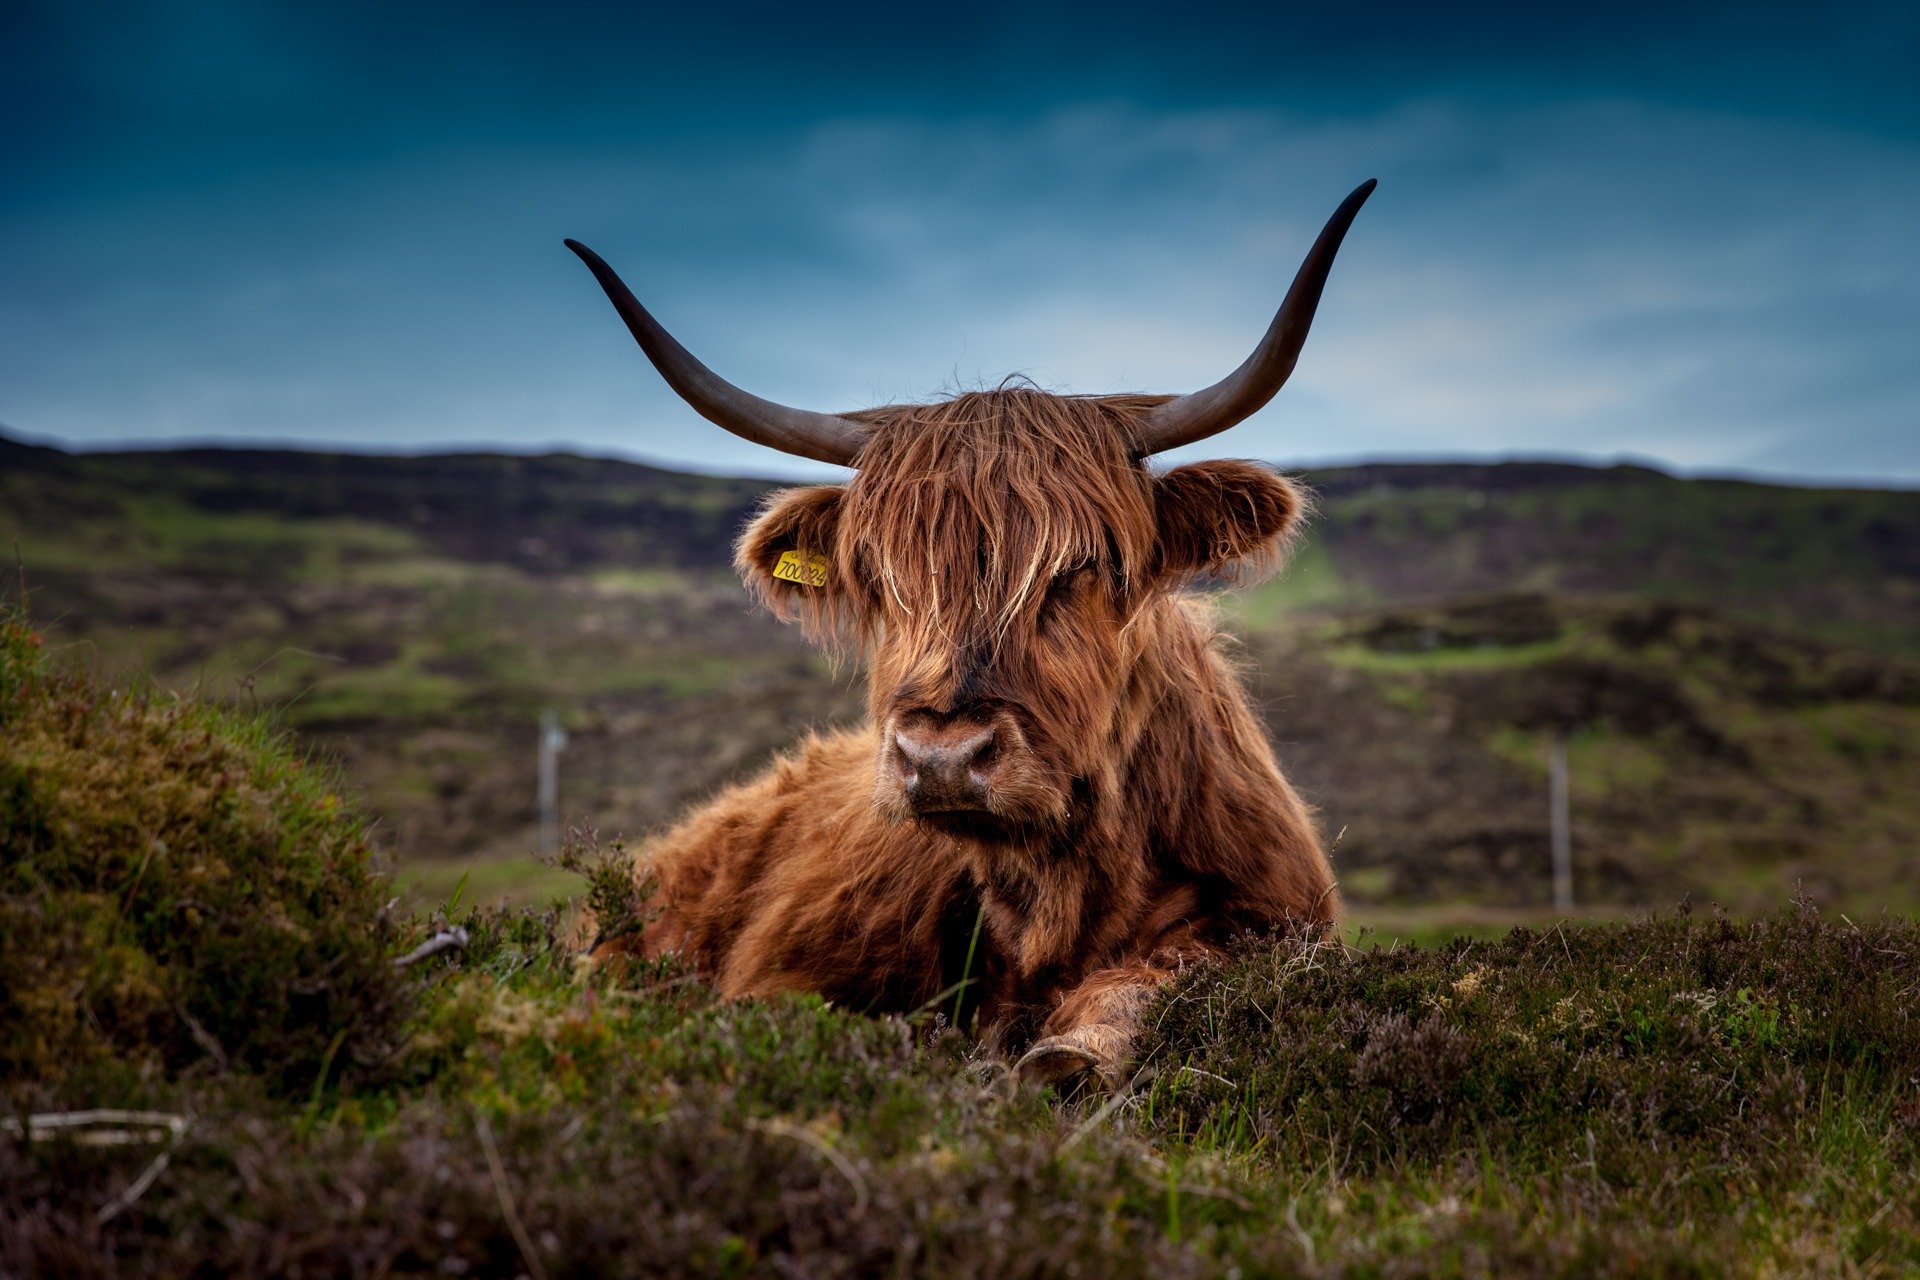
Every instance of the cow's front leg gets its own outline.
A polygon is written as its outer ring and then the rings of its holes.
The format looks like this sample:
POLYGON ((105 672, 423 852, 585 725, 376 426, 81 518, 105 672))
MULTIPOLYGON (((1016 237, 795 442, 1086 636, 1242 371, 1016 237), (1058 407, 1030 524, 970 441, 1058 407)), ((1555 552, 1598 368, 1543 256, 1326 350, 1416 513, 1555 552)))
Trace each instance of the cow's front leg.
POLYGON ((1040 1036, 1018 1061, 1015 1070, 1024 1082, 1063 1086, 1091 1075, 1111 1090, 1125 1085, 1133 1065, 1133 1041, 1141 1019, 1160 987, 1177 973, 1177 958, 1167 963, 1145 962, 1099 970, 1069 991, 1041 1028, 1040 1036))

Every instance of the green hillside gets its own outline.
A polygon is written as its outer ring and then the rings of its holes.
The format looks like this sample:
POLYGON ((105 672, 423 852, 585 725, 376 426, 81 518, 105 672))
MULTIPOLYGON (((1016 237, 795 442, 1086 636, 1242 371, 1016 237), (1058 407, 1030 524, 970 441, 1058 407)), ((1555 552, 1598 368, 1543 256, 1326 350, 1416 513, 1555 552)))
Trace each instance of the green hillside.
MULTIPOLYGON (((1578 901, 1599 912, 1695 897, 1759 909, 1800 891, 1837 905, 1918 905, 1920 816, 1903 798, 1920 760, 1920 494, 1680 480, 1643 469, 1513 464, 1490 466, 1378 466, 1314 473, 1320 511, 1286 575, 1226 600, 1288 771, 1318 806, 1349 896, 1366 917, 1417 929, 1421 912, 1507 920, 1547 902, 1544 749, 1549 734, 1570 738, 1578 901)), ((221 450, 75 455, 0 441, 0 545, 18 545, 33 613, 64 657, 272 712, 307 744, 341 760, 383 843, 428 887, 525 894, 566 881, 532 862, 534 722, 544 706, 559 709, 571 737, 561 770, 566 817, 641 835, 724 781, 750 771, 804 728, 858 715, 858 672, 833 669, 748 604, 725 566, 733 534, 769 486, 572 457, 377 457, 221 450)))
MULTIPOLYGON (((1643 1276, 1899 1276, 1920 1268, 1920 1024, 1919 873, 1920 680, 1905 610, 1912 582, 1872 538, 1907 495, 1861 494, 1776 599, 1738 584, 1761 570, 1738 536, 1677 556, 1598 561, 1564 506, 1521 484, 1509 505, 1546 504, 1525 535, 1557 550, 1551 582, 1502 572, 1501 536, 1468 519, 1436 534, 1362 537, 1329 517, 1292 578, 1239 598, 1246 667, 1291 774, 1318 805, 1358 921, 1358 948, 1270 936, 1185 972, 1146 1015, 1140 1071, 1114 1098, 1025 1089, 935 1011, 879 1020, 796 995, 727 1004, 672 963, 580 965, 564 905, 484 909, 474 899, 570 897, 579 876, 530 859, 533 717, 555 705, 573 732, 562 772, 567 811, 608 831, 642 831, 816 722, 856 714, 857 688, 747 606, 717 559, 757 489, 689 479, 625 561, 614 498, 574 528, 537 476, 590 506, 621 486, 642 507, 654 472, 573 460, 390 461, 255 455, 243 483, 225 454, 84 459, 9 449, 0 535, 18 538, 30 620, 0 609, 0 1275, 1643 1276), (1640 919, 1556 920, 1545 910, 1543 744, 1568 741, 1581 914, 1640 919), (367 466, 387 500, 440 492, 422 521, 324 480, 367 466), (458 495, 478 477, 506 488, 498 521, 458 495), (1781 599, 1820 589, 1825 617, 1787 617, 1781 599), (397 903, 379 845, 418 888, 397 903), (1476 923, 1494 937, 1399 945, 1476 923), (282 513, 266 473, 307 497, 282 513), (1395 578, 1400 556, 1453 567, 1395 578)), ((1666 501, 1719 513, 1660 517, 1696 529, 1727 513, 1718 488, 1659 479, 1666 501)), ((1422 470, 1428 489, 1472 494, 1467 474, 1422 470)), ((1598 489, 1644 480, 1596 471, 1598 489)))
POLYGON ((1549 900, 1546 752, 1553 737, 1568 744, 1576 899, 1589 907, 1676 902, 1686 895, 1754 911, 1801 894, 1854 908, 1920 909, 1920 809, 1913 804, 1913 779, 1920 776, 1920 665, 1756 627, 1693 605, 1522 594, 1375 611, 1253 636, 1254 678, 1291 776, 1319 806, 1348 894, 1360 900, 1524 904, 1549 900))
MULTIPOLYGON (((1625 924, 1565 925, 1433 948, 1343 947, 1287 934, 1246 939, 1225 961, 1187 967, 1146 1013, 1138 1069, 1116 1095, 1025 1087, 935 1011, 875 1018, 796 994, 726 1003, 672 961, 582 964, 563 910, 398 912, 357 817, 296 745, 255 716, 65 670, 14 613, 0 615, 0 1275, 802 1275, 975 1277, 1903 1275, 1920 1265, 1920 1108, 1912 1094, 1920 1063, 1920 930, 1911 919, 1825 916, 1806 902, 1745 922, 1687 910, 1625 924)), ((582 847, 574 865, 624 882, 623 870, 582 847)))
MULTIPOLYGON (((1729 614, 1859 647, 1920 656, 1920 492, 1807 488, 1725 480, 1683 480, 1641 467, 1508 464, 1386 464, 1299 473, 1319 495, 1311 534, 1287 577, 1246 595, 1243 616, 1258 626, 1298 611, 1364 607, 1520 590, 1662 598, 1714 606, 1729 614)), ((726 570, 734 533, 774 482, 692 476, 619 461, 565 456, 442 455, 406 457, 215 449, 73 455, 0 439, 0 533, 19 540, 43 574, 91 576, 152 566, 241 577, 323 576, 346 562, 450 560, 556 574, 669 569, 695 574, 726 570)))
POLYGON ((1291 610, 1374 606, 1522 590, 1671 600, 1712 606, 1731 616, 1859 647, 1920 657, 1920 492, 1805 488, 1724 480, 1683 480, 1641 467, 1513 463, 1488 465, 1381 465, 1303 473, 1319 494, 1319 508, 1302 561, 1285 578, 1248 596, 1244 614, 1253 624, 1278 620, 1291 610))

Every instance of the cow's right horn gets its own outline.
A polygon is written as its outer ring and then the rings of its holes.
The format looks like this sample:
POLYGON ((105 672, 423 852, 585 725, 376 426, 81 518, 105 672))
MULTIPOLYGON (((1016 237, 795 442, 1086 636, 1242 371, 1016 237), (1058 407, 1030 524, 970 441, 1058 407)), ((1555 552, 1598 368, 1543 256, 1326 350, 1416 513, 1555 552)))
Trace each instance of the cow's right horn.
POLYGON ((1371 178, 1350 194, 1332 215, 1306 257, 1262 342, 1240 367, 1219 382, 1170 401, 1153 410, 1142 425, 1138 444, 1143 457, 1209 437, 1236 425, 1268 403, 1290 376, 1305 340, 1336 253, 1358 210, 1377 185, 1371 178))
POLYGON ((742 438, 793 455, 840 465, 851 465, 867 439, 868 427, 845 417, 792 408, 757 397, 720 378, 683 348, 643 307, 612 268, 588 247, 568 238, 564 243, 587 264, 640 346, 671 388, 703 417, 742 438))

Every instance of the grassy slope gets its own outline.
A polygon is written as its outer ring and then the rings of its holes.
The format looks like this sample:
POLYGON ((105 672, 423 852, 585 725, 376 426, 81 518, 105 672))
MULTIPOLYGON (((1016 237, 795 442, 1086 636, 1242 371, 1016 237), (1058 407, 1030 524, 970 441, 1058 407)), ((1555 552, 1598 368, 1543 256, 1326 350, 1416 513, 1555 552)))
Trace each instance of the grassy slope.
MULTIPOLYGON (((1519 590, 1631 595, 1710 605, 1730 614, 1852 645, 1920 656, 1920 492, 1801 488, 1722 480, 1681 480, 1644 468, 1517 463, 1492 465, 1379 465, 1302 473, 1320 496, 1309 545, 1288 578, 1246 597, 1243 616, 1261 625, 1303 608, 1355 607, 1519 590)), ((65 567, 81 556, 88 571, 159 564, 179 569, 272 567, 292 520, 307 554, 337 563, 413 549, 430 558, 487 562, 547 573, 640 570, 724 571, 733 535, 770 484, 684 475, 628 463, 563 456, 454 455, 414 458, 210 450, 72 456, 0 440, 0 519, 43 568, 65 567)))
POLYGON ((402 1015, 399 981, 385 955, 397 930, 383 907, 387 885, 361 818, 341 802, 336 778, 305 760, 261 719, 148 688, 110 688, 47 663, 40 637, 0 607, 0 1012, 0 1081, 83 1080, 100 1089, 124 1088, 124 1080, 202 1062, 246 1070, 270 1086, 306 1089, 334 1063, 341 1074, 372 1067, 390 1049, 402 1015))
POLYGON ((1800 488, 1721 480, 1681 480, 1640 467, 1593 468, 1547 464, 1490 466, 1377 466, 1308 473, 1321 498, 1305 575, 1290 576, 1247 598, 1246 616, 1257 623, 1297 609, 1417 602, 1518 590, 1663 599, 1711 606, 1732 616, 1853 646, 1920 657, 1920 492, 1800 488))
POLYGON ((1515 906, 1546 900, 1546 743, 1563 735, 1569 746, 1577 900, 1590 905, 1672 902, 1689 893, 1743 910, 1763 909, 1801 892, 1844 907, 1920 908, 1915 856, 1920 834, 1909 781, 1920 768, 1920 666, 1772 633, 1685 606, 1518 596, 1355 615, 1253 643, 1255 692, 1268 701, 1283 754, 1297 780, 1321 805, 1347 888, 1358 900, 1429 901, 1451 897, 1515 906))
MULTIPOLYGON (((39 1044, 43 1028, 85 1029, 93 1049, 6 1063, 0 1098, 0 1275, 117 1274, 1200 1276, 1900 1275, 1920 1267, 1920 926, 1899 918, 1848 920, 1801 906, 1743 923, 1701 913, 1412 949, 1348 950, 1286 937, 1249 939, 1229 962, 1189 969, 1146 1014, 1141 1073, 1122 1097, 1066 1099, 1019 1088, 934 1011, 879 1019, 799 995, 725 1005, 672 964, 579 964, 564 914, 460 911, 470 941, 400 972, 386 962, 441 922, 396 920, 368 866, 359 820, 257 719, 60 675, 21 627, 0 626, 8 909, 39 930, 0 929, 0 974, 62 956, 107 980, 63 983, 70 1001, 0 1002, 0 1045, 39 1044), (29 1142, 34 1117, 102 1107, 154 1109, 180 1122, 174 1140, 108 1119, 128 1142, 92 1146, 55 1131, 29 1142), (161 964, 160 999, 130 1006, 116 977, 161 964), (257 1055, 254 1046, 291 1028, 291 1048, 257 1055), (335 1056, 357 1029, 370 1053, 335 1056)), ((606 923, 618 920, 624 866, 582 855, 606 923)))
POLYGON ((150 1148, 26 1147, 0 1136, 0 1272, 34 1275, 55 1260, 125 1271, 670 1275, 1201 1276, 1898 1275, 1920 1265, 1919 1033, 1920 935, 1911 923, 1856 926, 1790 913, 1748 925, 1678 919, 1428 949, 1343 954, 1282 941, 1250 944, 1233 964, 1193 971, 1152 1014, 1148 1064, 1127 1098, 1065 1102, 1019 1089, 934 1018, 872 1019, 799 996, 725 1006, 670 969, 579 972, 538 917, 469 917, 473 946, 423 971, 403 1081, 276 1104, 236 1077, 150 1082, 110 1099, 13 1090, 15 1114, 110 1100, 193 1116, 162 1177, 103 1229, 90 1221, 148 1161, 150 1148))
MULTIPOLYGON (((1920 545, 1920 496, 1678 481, 1634 468, 1375 467, 1318 474, 1323 508, 1299 560, 1278 582, 1228 598, 1289 771, 1320 805, 1359 915, 1411 936, 1435 919, 1518 912, 1545 897, 1541 735, 1557 726, 1574 734, 1576 836, 1583 903, 1671 902, 1686 891, 1749 908, 1783 900, 1799 885, 1837 906, 1911 901, 1920 829, 1899 781, 1920 762, 1920 719, 1904 654, 1920 644, 1912 547, 1920 545), (1529 584, 1602 596, 1430 607, 1417 599, 1529 584), (1804 644, 1753 626, 1783 616, 1807 630, 1881 647, 1883 658, 1804 644), (1707 601, 1722 615, 1647 606, 1647 596, 1707 601), (1864 671, 1851 687, 1820 672, 1864 671)), ((858 690, 746 604, 723 567, 728 539, 762 488, 573 458, 392 459, 213 451, 81 457, 0 444, 0 538, 18 539, 37 607, 69 654, 241 703, 273 707, 311 744, 343 759, 363 801, 428 893, 444 893, 471 871, 473 890, 527 898, 567 883, 531 861, 533 720, 541 706, 559 706, 573 738, 562 767, 565 810, 611 831, 644 832, 812 725, 857 715, 858 690)))

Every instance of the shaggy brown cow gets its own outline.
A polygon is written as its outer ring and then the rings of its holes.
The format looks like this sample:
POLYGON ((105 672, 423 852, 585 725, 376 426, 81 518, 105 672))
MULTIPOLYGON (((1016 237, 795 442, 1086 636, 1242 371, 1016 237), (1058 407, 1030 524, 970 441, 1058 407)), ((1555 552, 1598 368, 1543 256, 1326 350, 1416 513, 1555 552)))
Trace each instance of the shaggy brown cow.
POLYGON ((754 781, 727 790, 647 847, 658 912, 636 942, 646 953, 679 952, 732 997, 805 989, 857 1010, 914 1010, 957 993, 991 1047, 1020 1057, 1024 1077, 1060 1082, 1092 1069, 1111 1083, 1126 1070, 1135 1024, 1159 983, 1240 932, 1296 921, 1327 928, 1338 911, 1334 880, 1307 809, 1287 783, 1203 605, 1177 591, 1186 582, 1276 565, 1306 505, 1296 485, 1254 463, 1217 460, 1151 473, 1145 457, 1226 429, 1266 404, 1291 372, 1339 244, 1373 182, 1349 196, 1322 232, 1260 348, 1228 379, 1190 396, 1066 397, 1015 385, 937 403, 825 416, 761 401, 715 377, 663 331, 600 258, 571 240, 664 378, 705 417, 741 436, 800 456, 854 466, 852 482, 778 493, 740 539, 735 564, 755 595, 820 641, 854 644, 869 668, 869 723, 810 738, 754 781))

